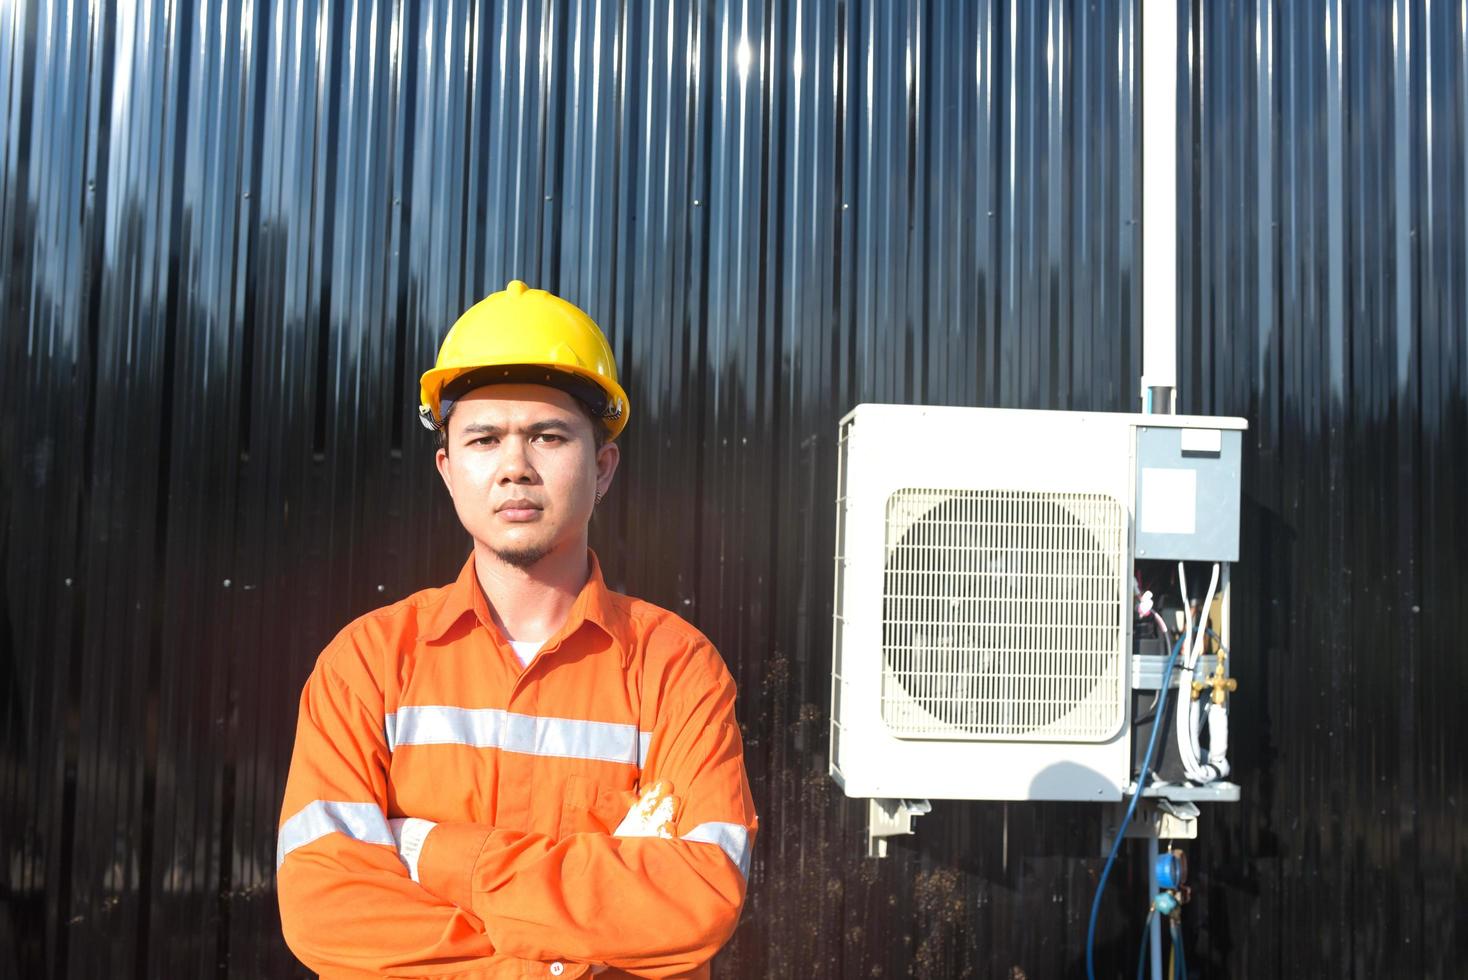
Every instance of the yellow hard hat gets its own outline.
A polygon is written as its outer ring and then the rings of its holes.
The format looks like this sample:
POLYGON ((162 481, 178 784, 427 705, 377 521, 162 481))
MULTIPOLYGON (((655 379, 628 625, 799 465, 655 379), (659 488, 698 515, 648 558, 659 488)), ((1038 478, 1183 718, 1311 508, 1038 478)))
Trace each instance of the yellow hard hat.
POLYGON ((546 291, 528 288, 524 282, 516 280, 467 309, 445 336, 434 367, 421 376, 419 417, 428 429, 441 429, 454 401, 473 389, 487 384, 513 382, 545 384, 563 389, 579 399, 603 420, 611 438, 615 439, 625 426, 629 408, 627 395, 619 383, 611 347, 595 322, 578 307, 546 291))

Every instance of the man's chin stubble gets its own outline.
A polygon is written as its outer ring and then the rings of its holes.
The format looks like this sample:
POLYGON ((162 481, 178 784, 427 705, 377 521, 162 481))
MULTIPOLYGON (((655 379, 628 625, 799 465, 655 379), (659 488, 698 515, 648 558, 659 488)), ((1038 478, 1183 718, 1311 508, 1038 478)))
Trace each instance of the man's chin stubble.
POLYGON ((524 570, 532 567, 549 554, 550 549, 542 545, 526 545, 514 548, 498 548, 492 549, 497 558, 506 564, 524 570))

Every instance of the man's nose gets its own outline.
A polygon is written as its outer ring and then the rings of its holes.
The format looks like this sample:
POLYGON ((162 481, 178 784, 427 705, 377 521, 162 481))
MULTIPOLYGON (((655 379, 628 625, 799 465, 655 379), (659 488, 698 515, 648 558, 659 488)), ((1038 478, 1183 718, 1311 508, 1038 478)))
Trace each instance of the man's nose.
POLYGON ((502 444, 500 453, 498 481, 501 485, 532 483, 535 479, 535 472, 528 457, 526 441, 518 438, 508 438, 502 444))

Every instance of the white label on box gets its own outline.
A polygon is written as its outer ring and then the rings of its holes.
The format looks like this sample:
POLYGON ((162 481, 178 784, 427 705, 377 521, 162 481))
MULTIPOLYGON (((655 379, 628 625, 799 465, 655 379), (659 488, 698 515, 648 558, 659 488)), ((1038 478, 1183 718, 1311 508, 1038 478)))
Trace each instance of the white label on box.
POLYGON ((1216 455, 1221 454, 1221 431, 1217 429, 1193 429, 1185 428, 1180 431, 1181 451, 1185 453, 1211 454, 1216 455))
POLYGON ((1152 468, 1143 467, 1142 471, 1139 525, 1141 531, 1150 534, 1191 535, 1196 532, 1196 471, 1190 469, 1152 468))

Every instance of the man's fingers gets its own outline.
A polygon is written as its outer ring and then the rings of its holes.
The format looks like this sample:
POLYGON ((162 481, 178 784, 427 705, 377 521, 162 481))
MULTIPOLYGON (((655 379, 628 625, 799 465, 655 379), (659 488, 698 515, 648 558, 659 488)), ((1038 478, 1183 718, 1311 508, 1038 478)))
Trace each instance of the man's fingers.
POLYGON ((673 784, 667 781, 658 781, 645 789, 632 805, 614 834, 623 837, 645 836, 672 837, 677 813, 681 802, 673 793, 673 784))
POLYGON ((665 838, 673 837, 676 815, 681 803, 678 797, 672 795, 668 795, 661 798, 648 821, 657 836, 665 838))

